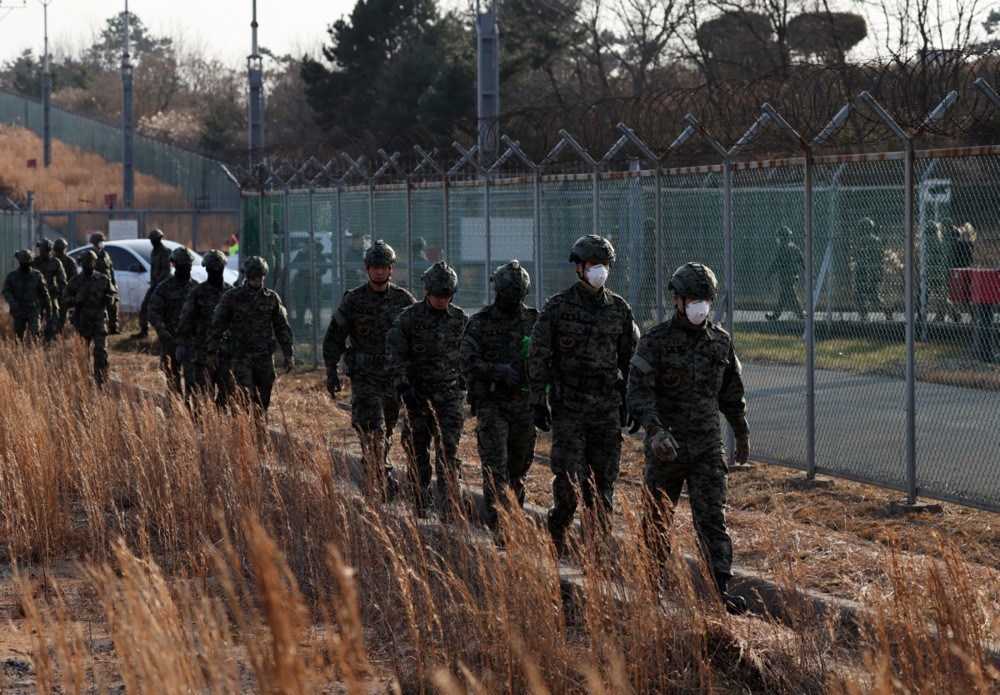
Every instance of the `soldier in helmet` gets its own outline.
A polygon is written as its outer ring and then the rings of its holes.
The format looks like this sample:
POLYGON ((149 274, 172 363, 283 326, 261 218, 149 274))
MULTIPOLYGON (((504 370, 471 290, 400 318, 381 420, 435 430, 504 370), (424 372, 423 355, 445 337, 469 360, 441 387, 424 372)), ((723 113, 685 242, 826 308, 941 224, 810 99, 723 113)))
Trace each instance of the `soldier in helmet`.
POLYGON ((363 259, 368 277, 368 282, 345 293, 339 307, 332 317, 323 342, 323 355, 327 373, 327 388, 332 398, 342 389, 337 365, 346 351, 346 369, 351 378, 351 401, 352 425, 360 437, 364 461, 370 475, 384 477, 381 482, 389 486, 385 493, 390 494, 395 483, 387 457, 393 431, 398 419, 399 403, 386 362, 386 337, 397 314, 417 301, 408 291, 390 282, 397 258, 394 248, 379 238, 364 252, 363 259))
POLYGON ((206 268, 207 279, 189 291, 182 307, 178 323, 176 356, 183 365, 185 382, 188 397, 196 390, 203 392, 207 390, 211 382, 216 388, 216 401, 220 406, 226 403, 235 386, 229 368, 229 351, 225 337, 221 341, 217 368, 209 371, 207 347, 209 331, 215 310, 224 294, 233 287, 222 279, 227 262, 225 254, 213 248, 202 258, 202 266, 206 268))
POLYGON ((625 382, 639 333, 630 305, 620 296, 604 287, 616 255, 610 241, 592 233, 577 239, 568 258, 574 265, 579 282, 548 299, 531 334, 528 362, 534 425, 543 431, 552 431, 551 464, 553 472, 553 506, 548 515, 548 528, 558 551, 565 550, 565 534, 578 506, 578 486, 587 508, 596 508, 599 523, 604 527, 613 508, 613 491, 620 469, 621 427, 632 422, 624 408, 625 382), (551 397, 546 393, 551 384, 551 397))
POLYGON ((36 338, 40 335, 40 318, 50 321, 52 313, 51 299, 45 278, 42 273, 32 267, 33 253, 27 249, 21 249, 14 254, 19 266, 17 270, 12 271, 6 276, 3 287, 3 295, 7 302, 13 319, 15 336, 23 340, 26 331, 36 338))
MULTIPOLYGON (((318 283, 319 268, 330 265, 324 254, 322 243, 318 240, 310 241, 291 258, 290 267, 292 272, 290 312, 290 322, 295 330, 306 329, 305 315, 307 310, 312 314, 312 298, 313 278, 318 283)), ((317 320, 313 316, 313 324, 317 320)))
POLYGON ((452 303, 459 282, 456 272, 443 261, 434 264, 421 275, 425 299, 405 309, 396 317, 386 339, 387 352, 395 389, 408 411, 402 433, 403 445, 410 459, 418 513, 425 513, 431 478, 430 448, 433 440, 436 446, 435 465, 437 484, 446 516, 451 512, 451 504, 458 502, 456 487, 461 474, 461 463, 458 452, 464 417, 464 385, 460 362, 460 343, 469 318, 464 311, 452 303))
POLYGON ((34 259, 32 266, 46 278, 46 285, 52 304, 52 311, 44 327, 44 334, 47 341, 52 340, 56 333, 60 311, 59 300, 67 283, 65 271, 61 262, 52 255, 53 245, 48 239, 44 239, 35 244, 39 250, 39 256, 34 259))
POLYGON ((520 504, 524 503, 524 478, 532 461, 536 436, 528 399, 529 390, 525 360, 531 332, 538 317, 537 310, 522 303, 530 287, 530 275, 515 259, 496 269, 491 278, 495 296, 494 302, 471 317, 461 343, 461 362, 465 372, 472 412, 477 418, 477 448, 482 466, 484 495, 488 525, 495 530, 497 526, 496 502, 498 497, 503 502, 509 489, 520 504))
POLYGON ((88 249, 81 254, 80 260, 83 271, 72 278, 67 285, 62 298, 63 305, 74 309, 73 325, 88 345, 93 344, 94 353, 94 375, 99 386, 106 381, 108 376, 108 354, 106 346, 106 337, 108 333, 109 316, 117 300, 117 293, 109 278, 104 274, 96 272, 97 254, 88 249))
POLYGON ((773 312, 764 315, 767 320, 778 320, 785 311, 790 311, 797 315, 800 320, 804 318, 803 308, 796 292, 797 283, 801 276, 804 260, 801 249, 794 243, 792 230, 788 226, 784 226, 779 229, 776 239, 776 247, 774 256, 768 270, 769 275, 773 278, 777 288, 777 299, 773 312))
POLYGON ((182 368, 183 348, 178 356, 179 343, 177 339, 182 309, 189 293, 199 283, 190 277, 195 255, 185 247, 177 247, 170 253, 170 261, 174 268, 174 273, 159 283, 153 293, 149 303, 149 319, 157 333, 160 346, 160 364, 168 380, 168 384, 178 393, 182 393, 182 368))
POLYGON ((104 250, 105 240, 105 236, 100 232, 94 232, 89 239, 97 259, 95 268, 97 272, 106 275, 110 279, 116 294, 115 305, 109 313, 108 320, 108 332, 113 335, 119 333, 119 313, 117 289, 117 284, 112 260, 106 250, 104 250))
POLYGON ((280 346, 284 356, 284 368, 287 374, 294 366, 293 339, 285 308, 278 294, 264 286, 264 278, 269 270, 266 260, 258 256, 251 256, 244 261, 242 267, 245 283, 225 293, 215 310, 209 335, 207 351, 207 364, 210 371, 219 370, 221 353, 227 338, 232 350, 232 370, 236 383, 253 403, 265 413, 268 409, 275 378, 273 355, 276 346, 280 346))
POLYGON ((673 507, 678 503, 682 486, 687 483, 694 525, 703 551, 727 610, 738 613, 746 610, 745 599, 727 594, 732 562, 732 543, 726 528, 724 509, 727 494, 726 465, 723 456, 720 410, 732 428, 736 439, 735 462, 745 464, 749 456, 749 436, 741 368, 729 333, 708 321, 711 304, 717 297, 717 280, 712 270, 700 263, 686 263, 676 270, 669 283, 676 311, 672 318, 656 326, 639 341, 628 378, 628 407, 646 430, 644 483, 650 496, 645 521, 648 540, 663 562, 669 550, 669 533, 673 507))
POLYGON ((870 312, 883 313, 888 321, 892 314, 886 310, 880 291, 885 272, 885 253, 883 243, 876 231, 875 223, 871 218, 865 217, 858 221, 856 241, 855 270, 855 299, 861 320, 866 321, 870 312))
POLYGON ((164 235, 160 229, 153 229, 147 234, 152 246, 150 257, 150 272, 149 286, 142 302, 139 314, 139 331, 133 337, 142 339, 148 337, 148 318, 149 304, 154 291, 158 285, 170 276, 170 266, 171 252, 162 242, 164 235))
MULTIPOLYGON (((65 274, 67 284, 78 272, 78 267, 76 261, 66 253, 67 245, 65 240, 58 238, 53 243, 54 257, 62 264, 65 274)), ((68 307, 62 304, 60 296, 59 308, 55 328, 57 334, 63 331, 68 311, 68 307)))

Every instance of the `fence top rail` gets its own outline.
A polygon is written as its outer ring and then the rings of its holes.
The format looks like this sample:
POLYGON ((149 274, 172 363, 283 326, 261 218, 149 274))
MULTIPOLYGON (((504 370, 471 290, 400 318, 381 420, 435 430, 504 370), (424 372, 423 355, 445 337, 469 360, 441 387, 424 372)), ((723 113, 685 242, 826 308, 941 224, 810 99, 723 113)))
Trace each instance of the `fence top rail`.
MULTIPOLYGON (((141 215, 151 214, 160 215, 191 215, 204 216, 227 215, 238 215, 241 211, 237 208, 203 209, 181 209, 175 208, 167 209, 143 208, 130 210, 75 209, 55 209, 35 210, 35 216, 42 216, 90 215, 116 217, 123 219, 137 218, 141 215)), ((244 197, 250 197, 253 193, 245 192, 244 197)))

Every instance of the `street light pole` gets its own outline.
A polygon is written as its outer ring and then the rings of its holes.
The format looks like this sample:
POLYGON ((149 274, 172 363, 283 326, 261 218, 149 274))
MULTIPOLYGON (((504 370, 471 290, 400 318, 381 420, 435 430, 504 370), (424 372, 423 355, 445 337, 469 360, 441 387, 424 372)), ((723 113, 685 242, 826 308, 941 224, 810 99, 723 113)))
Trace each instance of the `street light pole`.
POLYGON ((264 147, 264 118, 262 57, 259 53, 257 33, 258 26, 257 17, 257 2, 253 0, 252 35, 252 51, 247 60, 248 68, 249 97, 248 110, 248 131, 249 163, 251 170, 257 164, 264 147))
POLYGON ((123 53, 121 66, 122 94, 123 186, 123 208, 129 210, 133 208, 134 202, 134 187, 133 144, 134 139, 133 124, 133 66, 130 59, 129 48, 129 36, 130 28, 129 21, 128 0, 125 0, 125 19, 123 43, 123 53))
POLYGON ((51 162, 51 123, 50 119, 51 101, 51 77, 47 27, 47 9, 52 0, 39 0, 43 6, 44 24, 44 68, 41 81, 43 106, 43 166, 47 168, 51 162))

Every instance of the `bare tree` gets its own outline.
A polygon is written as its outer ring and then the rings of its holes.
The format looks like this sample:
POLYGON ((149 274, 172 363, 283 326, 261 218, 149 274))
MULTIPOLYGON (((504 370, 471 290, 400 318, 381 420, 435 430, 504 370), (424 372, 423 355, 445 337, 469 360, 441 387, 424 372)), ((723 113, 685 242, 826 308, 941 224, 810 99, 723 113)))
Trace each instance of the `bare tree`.
POLYGON ((977 27, 986 20, 989 6, 981 0, 858 0, 857 5, 876 34, 875 51, 879 58, 893 58, 903 62, 910 55, 932 56, 937 52, 962 52, 974 47, 976 40, 977 27))

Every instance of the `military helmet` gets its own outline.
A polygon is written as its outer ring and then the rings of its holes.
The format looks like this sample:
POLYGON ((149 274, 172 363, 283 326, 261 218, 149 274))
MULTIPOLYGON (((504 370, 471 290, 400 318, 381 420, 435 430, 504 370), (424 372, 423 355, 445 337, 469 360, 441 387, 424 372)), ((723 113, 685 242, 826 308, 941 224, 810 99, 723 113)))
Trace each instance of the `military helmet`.
POLYGON ((62 238, 58 238, 53 242, 53 246, 54 250, 58 251, 65 250, 68 246, 66 241, 62 238))
POLYGON ((395 263, 397 259, 394 249, 382 239, 378 239, 364 251, 363 260, 366 267, 374 265, 391 265, 395 263))
POLYGON ((152 241, 155 240, 161 240, 164 236, 163 232, 159 229, 152 229, 148 234, 148 239, 152 241))
POLYGON ((242 271, 245 276, 249 278, 254 277, 265 277, 269 271, 268 265, 265 259, 259 256, 250 256, 242 263, 242 271))
POLYGON ((41 251, 51 252, 53 247, 51 241, 47 239, 42 239, 36 243, 36 247, 41 251))
POLYGON ((859 231, 863 233, 867 233, 874 232, 876 224, 872 218, 865 216, 858 220, 857 224, 859 231))
POLYGON ((227 264, 227 257, 220 251, 216 249, 212 249, 203 256, 201 265, 206 268, 211 269, 224 269, 227 264))
POLYGON ((456 272, 443 261, 438 261, 431 266, 422 274, 421 278, 423 286, 430 294, 440 297, 452 297, 457 291, 458 278, 456 272))
POLYGON ((595 234, 590 234, 581 237, 576 241, 568 257, 571 262, 584 264, 588 261, 613 262, 616 258, 615 249, 609 240, 595 234))
POLYGON ((412 245, 414 250, 422 250, 426 248, 427 244, 423 236, 418 236, 413 239, 412 245))
POLYGON ((90 235, 89 239, 89 243, 93 244, 105 241, 105 237, 103 233, 99 232, 95 232, 90 235))
POLYGON ((787 226, 781 226, 778 230, 778 238, 785 240, 793 238, 793 232, 791 228, 787 226))
POLYGON ((87 262, 96 263, 97 259, 97 255, 92 249, 87 249, 81 253, 78 259, 79 263, 82 264, 87 262))
POLYGON ((170 261, 176 265, 192 265, 195 259, 194 254, 187 248, 182 246, 173 249, 170 255, 170 261))
POLYGON ((27 249, 21 249, 15 252, 15 257, 19 263, 31 263, 34 259, 34 255, 31 250, 27 249))
POLYGON ((714 300, 716 298, 718 285, 716 276, 710 268, 700 263, 694 262, 688 262, 676 269, 667 286, 676 294, 683 297, 692 297, 698 299, 714 300))
POLYGON ((522 300, 528 293, 530 286, 530 277, 528 273, 520 264, 518 260, 512 260, 507 263, 498 267, 492 275, 490 279, 498 296, 509 299, 522 300))

